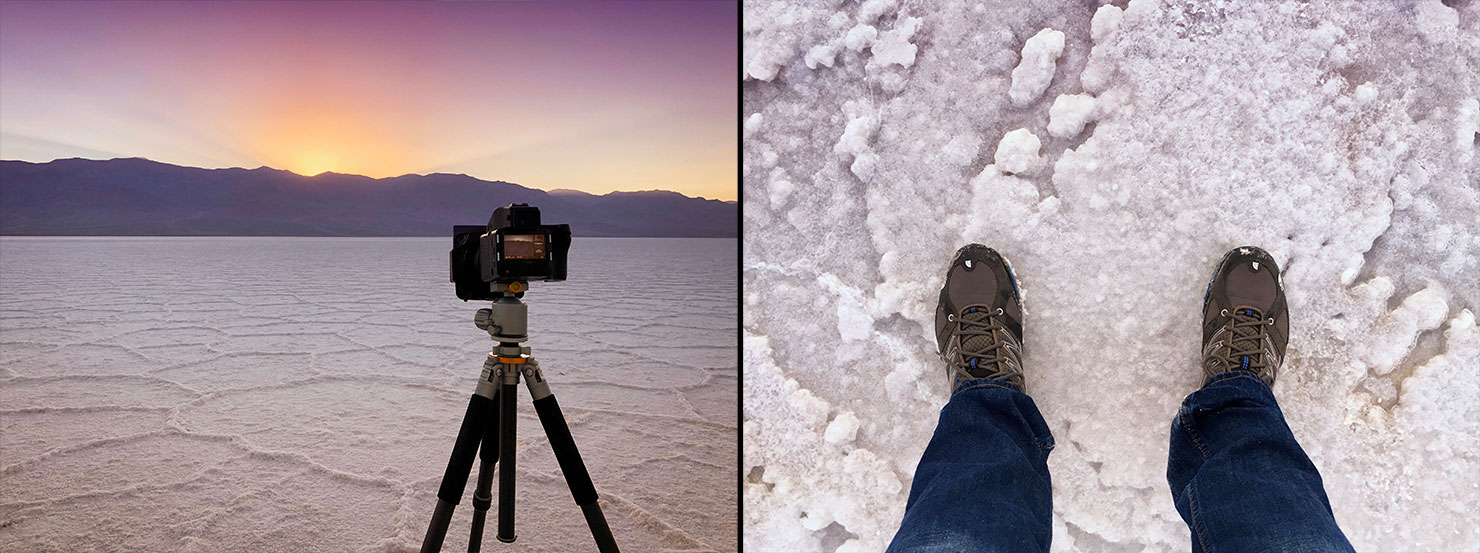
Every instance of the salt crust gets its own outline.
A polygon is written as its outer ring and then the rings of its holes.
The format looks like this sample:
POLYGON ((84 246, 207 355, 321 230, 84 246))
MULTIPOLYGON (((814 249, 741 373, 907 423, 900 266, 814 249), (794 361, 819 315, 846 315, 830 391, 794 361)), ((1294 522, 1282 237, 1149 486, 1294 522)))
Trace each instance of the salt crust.
POLYGON ((1359 551, 1480 551, 1473 513, 1480 505, 1480 339, 1473 315, 1480 302, 1480 163, 1475 155, 1480 104, 1480 3, 1336 3, 1164 2, 1133 0, 1122 8, 1053 1, 990 7, 965 3, 746 3, 745 56, 772 77, 744 84, 744 112, 766 117, 744 147, 744 435, 745 543, 760 551, 883 551, 899 522, 915 467, 946 397, 944 367, 934 352, 933 309, 943 269, 957 246, 986 242, 1010 256, 1027 296, 1027 385, 1059 443, 1049 460, 1054 486, 1054 551, 1185 551, 1191 542, 1164 482, 1167 426, 1179 403, 1198 383, 1197 313, 1210 266, 1227 248, 1252 243, 1269 249, 1282 266, 1292 314, 1290 355, 1274 389, 1291 428, 1323 475, 1337 520, 1359 551), (911 63, 875 60, 863 24, 883 34, 910 21, 911 63), (845 43, 829 67, 808 68, 806 50, 836 41, 845 43), (1038 139, 1036 173, 1019 166, 1028 133, 1038 139), (788 174, 789 194, 773 194, 772 169, 788 174))

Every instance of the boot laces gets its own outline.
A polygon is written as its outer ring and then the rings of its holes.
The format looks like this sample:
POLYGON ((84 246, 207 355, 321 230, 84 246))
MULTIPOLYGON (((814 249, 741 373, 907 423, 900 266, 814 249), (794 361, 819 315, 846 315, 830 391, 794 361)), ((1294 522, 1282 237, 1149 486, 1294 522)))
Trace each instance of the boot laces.
POLYGON ((1262 375, 1272 361, 1266 358, 1265 341, 1268 336, 1269 323, 1259 310, 1251 307, 1238 307, 1231 313, 1232 317, 1230 324, 1231 336, 1226 352, 1222 359, 1229 369, 1245 370, 1262 375))
POLYGON ((983 304, 973 304, 963 308, 955 318, 956 326, 953 333, 958 346, 955 355, 948 359, 957 374, 957 380, 985 378, 998 379, 1021 378, 1017 349, 1009 345, 1013 338, 1000 317, 1003 311, 983 304))

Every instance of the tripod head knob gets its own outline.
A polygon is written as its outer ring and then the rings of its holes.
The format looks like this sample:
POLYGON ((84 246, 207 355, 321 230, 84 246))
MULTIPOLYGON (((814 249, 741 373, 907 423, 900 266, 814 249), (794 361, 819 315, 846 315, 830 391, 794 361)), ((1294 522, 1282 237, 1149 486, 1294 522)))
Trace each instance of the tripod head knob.
POLYGON ((492 310, 488 308, 483 308, 476 311, 474 323, 480 329, 487 330, 491 324, 492 320, 492 310))

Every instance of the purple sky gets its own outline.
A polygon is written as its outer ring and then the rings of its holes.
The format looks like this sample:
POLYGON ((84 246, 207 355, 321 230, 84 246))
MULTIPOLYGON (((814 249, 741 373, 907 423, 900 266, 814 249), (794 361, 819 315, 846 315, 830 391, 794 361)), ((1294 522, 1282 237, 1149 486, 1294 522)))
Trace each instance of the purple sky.
POLYGON ((166 2, 124 3, 4 2, 0 4, 0 158, 39 161, 68 157, 146 157, 164 162, 203 167, 272 166, 311 175, 328 170, 382 177, 408 173, 457 172, 545 189, 570 188, 596 192, 661 188, 712 198, 736 199, 738 4, 726 2, 511 3, 166 2))

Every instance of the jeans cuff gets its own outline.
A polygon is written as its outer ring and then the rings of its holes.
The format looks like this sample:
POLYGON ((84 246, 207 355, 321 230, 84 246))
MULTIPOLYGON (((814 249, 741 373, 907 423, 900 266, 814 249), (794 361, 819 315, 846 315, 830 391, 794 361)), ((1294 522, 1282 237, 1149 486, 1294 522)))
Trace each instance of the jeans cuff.
POLYGON ((1023 392, 1023 390, 1009 382, 1004 380, 989 378, 972 379, 964 380, 957 384, 950 394, 953 396, 958 393, 968 390, 989 387, 993 387, 1002 388, 1019 392, 1023 392))
POLYGON ((1272 390, 1271 385, 1255 374, 1245 370, 1233 370, 1208 377, 1200 388, 1205 388, 1214 384, 1233 381, 1240 379, 1247 379, 1257 382, 1267 389, 1272 390))

